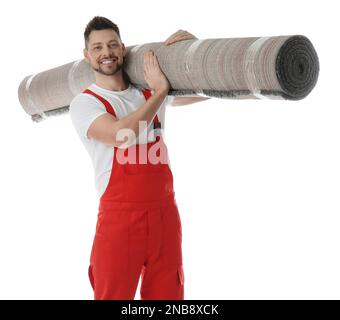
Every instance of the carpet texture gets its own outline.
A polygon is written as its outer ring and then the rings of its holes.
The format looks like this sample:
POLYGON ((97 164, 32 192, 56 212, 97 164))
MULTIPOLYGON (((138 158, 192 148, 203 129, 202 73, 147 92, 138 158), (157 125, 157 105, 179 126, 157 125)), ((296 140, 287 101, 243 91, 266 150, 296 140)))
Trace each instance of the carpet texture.
MULTIPOLYGON (((166 47, 162 42, 145 44, 127 47, 127 53, 124 64, 124 70, 133 85, 139 88, 147 88, 143 73, 143 56, 145 51, 153 49, 159 61, 161 68, 167 77, 171 85, 170 95, 183 96, 197 95, 212 97, 234 99, 268 99, 299 100, 305 98, 312 90, 316 84, 319 72, 319 62, 317 54, 310 40, 302 35, 286 36, 212 39, 200 39, 182 41, 166 47)), ((18 94, 20 103, 27 114, 31 116, 32 120, 38 122, 50 116, 68 112, 69 105, 74 96, 80 93, 95 81, 93 69, 82 59, 48 70, 25 77, 19 85, 18 94)))

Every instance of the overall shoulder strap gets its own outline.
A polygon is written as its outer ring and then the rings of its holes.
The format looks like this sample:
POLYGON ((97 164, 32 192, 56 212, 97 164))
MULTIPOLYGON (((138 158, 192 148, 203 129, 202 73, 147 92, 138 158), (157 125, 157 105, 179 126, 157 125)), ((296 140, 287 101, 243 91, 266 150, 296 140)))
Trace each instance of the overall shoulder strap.
POLYGON ((116 114, 112 106, 106 99, 92 91, 88 89, 87 89, 82 92, 88 94, 89 94, 95 97, 103 103, 108 113, 109 113, 116 117, 116 114))
MULTIPOLYGON (((157 114, 156 114, 153 121, 154 123, 153 129, 154 127, 154 129, 161 128, 161 123, 158 118, 157 114)), ((152 94, 151 95, 151 90, 149 89, 144 89, 143 92, 143 94, 146 100, 148 100, 150 98, 152 94)))

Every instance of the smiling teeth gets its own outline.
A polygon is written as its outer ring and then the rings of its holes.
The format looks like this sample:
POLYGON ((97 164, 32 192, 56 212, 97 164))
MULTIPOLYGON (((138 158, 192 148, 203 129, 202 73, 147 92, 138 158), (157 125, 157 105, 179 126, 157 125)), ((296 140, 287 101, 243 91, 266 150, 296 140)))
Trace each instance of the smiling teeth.
POLYGON ((103 63, 101 64, 106 64, 113 63, 114 60, 106 60, 101 62, 103 63))

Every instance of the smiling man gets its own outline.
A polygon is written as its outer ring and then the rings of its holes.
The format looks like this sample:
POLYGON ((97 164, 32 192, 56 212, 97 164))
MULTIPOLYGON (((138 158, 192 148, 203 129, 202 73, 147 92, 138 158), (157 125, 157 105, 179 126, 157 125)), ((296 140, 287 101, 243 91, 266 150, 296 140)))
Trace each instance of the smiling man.
MULTIPOLYGON (((166 105, 182 105, 205 100, 201 97, 191 98, 168 96, 170 84, 160 68, 157 58, 151 50, 144 54, 144 73, 145 79, 151 90, 141 91, 131 84, 123 69, 126 50, 120 36, 118 26, 105 17, 94 17, 87 25, 84 34, 85 41, 84 56, 94 71, 96 81, 83 92, 75 97, 70 104, 70 115, 73 124, 91 158, 94 168, 95 183, 99 198, 99 209, 95 235, 90 258, 89 277, 94 293, 94 299, 134 299, 139 280, 141 276, 141 299, 184 299, 184 277, 182 253, 182 228, 173 186, 173 178, 163 134, 166 105)), ((180 30, 167 39, 164 45, 195 38, 191 33, 180 30)))

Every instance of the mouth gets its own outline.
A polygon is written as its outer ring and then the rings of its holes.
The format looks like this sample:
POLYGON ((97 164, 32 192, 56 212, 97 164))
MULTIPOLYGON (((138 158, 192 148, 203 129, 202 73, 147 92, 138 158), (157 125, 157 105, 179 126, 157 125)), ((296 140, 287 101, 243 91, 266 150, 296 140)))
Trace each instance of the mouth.
POLYGON ((117 60, 116 58, 111 58, 113 59, 104 59, 99 63, 102 65, 109 66, 114 64, 117 60))

